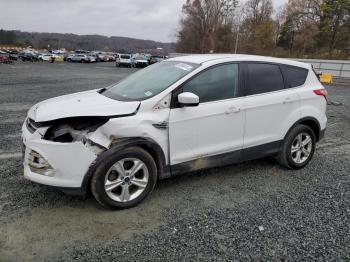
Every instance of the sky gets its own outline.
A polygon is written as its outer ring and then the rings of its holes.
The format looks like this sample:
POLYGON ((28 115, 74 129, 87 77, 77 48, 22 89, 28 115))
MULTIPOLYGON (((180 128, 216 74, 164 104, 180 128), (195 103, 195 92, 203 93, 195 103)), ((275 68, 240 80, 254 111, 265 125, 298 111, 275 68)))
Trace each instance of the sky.
MULTIPOLYGON (((8 30, 17 30, 33 32, 47 32, 85 34, 96 34, 110 36, 121 36, 153 40, 165 42, 170 42, 175 41, 175 37, 181 15, 181 9, 186 0, 0 0, 0 7, 1 11, 0 20, 0 28, 8 30)), ((288 0, 273 0, 275 8, 288 0)))

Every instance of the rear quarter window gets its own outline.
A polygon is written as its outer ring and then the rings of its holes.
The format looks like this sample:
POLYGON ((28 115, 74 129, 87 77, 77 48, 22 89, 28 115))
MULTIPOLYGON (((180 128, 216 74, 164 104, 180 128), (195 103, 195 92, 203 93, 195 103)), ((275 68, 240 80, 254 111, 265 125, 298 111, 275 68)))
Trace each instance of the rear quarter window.
POLYGON ((286 85, 287 88, 291 88, 301 86, 305 83, 309 70, 303 68, 291 66, 283 65, 282 68, 283 74, 285 79, 286 85))
POLYGON ((282 73, 280 69, 279 65, 275 64, 255 63, 248 63, 247 66, 247 83, 246 88, 245 95, 253 95, 265 93, 282 90, 285 88, 282 73))

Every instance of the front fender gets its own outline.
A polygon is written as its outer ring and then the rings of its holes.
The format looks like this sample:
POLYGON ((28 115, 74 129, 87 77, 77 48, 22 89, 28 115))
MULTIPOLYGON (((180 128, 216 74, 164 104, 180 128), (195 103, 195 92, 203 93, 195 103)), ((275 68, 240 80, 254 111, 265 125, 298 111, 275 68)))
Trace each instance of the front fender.
POLYGON ((101 153, 90 166, 83 180, 81 188, 86 192, 87 192, 91 177, 92 177, 98 166, 104 159, 107 154, 120 152, 126 148, 131 147, 140 147, 146 150, 154 158, 157 165, 158 173, 158 178, 161 179, 170 176, 170 172, 166 164, 166 160, 165 155, 161 147, 153 140, 149 138, 135 137, 130 137, 128 138, 122 138, 115 140, 113 140, 109 149, 101 153))

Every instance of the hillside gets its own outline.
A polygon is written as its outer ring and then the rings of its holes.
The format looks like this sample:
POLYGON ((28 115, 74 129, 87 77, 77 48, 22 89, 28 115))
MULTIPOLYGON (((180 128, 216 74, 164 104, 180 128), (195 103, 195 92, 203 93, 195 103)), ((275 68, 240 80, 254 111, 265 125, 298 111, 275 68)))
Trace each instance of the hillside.
POLYGON ((25 32, 19 31, 12 31, 0 30, 0 44, 6 44, 26 46, 31 46, 39 49, 43 49, 48 47, 56 49, 57 48, 65 48, 69 50, 81 49, 92 50, 117 51, 122 52, 133 52, 145 50, 154 50, 160 47, 166 52, 173 52, 175 48, 175 43, 165 43, 149 40, 145 40, 116 36, 110 37, 98 35, 80 35, 72 34, 50 33, 25 32))

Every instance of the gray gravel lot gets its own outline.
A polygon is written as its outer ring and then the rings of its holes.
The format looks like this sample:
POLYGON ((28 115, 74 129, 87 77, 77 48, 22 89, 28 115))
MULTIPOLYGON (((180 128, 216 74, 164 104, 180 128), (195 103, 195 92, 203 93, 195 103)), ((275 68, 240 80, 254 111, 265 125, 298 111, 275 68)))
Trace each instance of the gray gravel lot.
POLYGON ((152 195, 136 208, 114 212, 102 209, 90 198, 85 200, 68 196, 56 190, 27 181, 23 177, 20 157, 20 129, 26 113, 30 106, 44 99, 73 92, 103 87, 119 80, 136 70, 124 68, 115 68, 113 63, 78 64, 19 63, 15 65, 0 65, 0 261, 133 261, 225 261, 229 260, 280 261, 350 261, 350 86, 334 86, 328 87, 331 98, 343 105, 328 107, 329 123, 325 139, 320 143, 312 162, 303 170, 289 171, 279 167, 273 159, 256 160, 236 165, 213 169, 160 181, 152 195))

